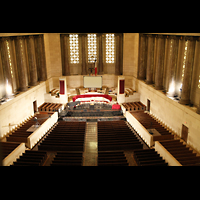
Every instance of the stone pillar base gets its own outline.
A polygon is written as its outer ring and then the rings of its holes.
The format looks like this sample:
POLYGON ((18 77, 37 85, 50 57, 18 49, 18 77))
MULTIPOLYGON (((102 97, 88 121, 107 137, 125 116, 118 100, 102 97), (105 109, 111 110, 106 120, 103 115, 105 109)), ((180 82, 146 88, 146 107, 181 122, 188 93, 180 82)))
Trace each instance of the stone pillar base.
POLYGON ((153 84, 153 81, 146 81, 146 84, 149 85, 153 84))
POLYGON ((163 86, 155 86, 155 89, 158 90, 162 90, 163 88, 163 86))
POLYGON ((186 104, 190 104, 190 100, 186 100, 182 99, 178 102, 181 104, 186 105, 186 104))

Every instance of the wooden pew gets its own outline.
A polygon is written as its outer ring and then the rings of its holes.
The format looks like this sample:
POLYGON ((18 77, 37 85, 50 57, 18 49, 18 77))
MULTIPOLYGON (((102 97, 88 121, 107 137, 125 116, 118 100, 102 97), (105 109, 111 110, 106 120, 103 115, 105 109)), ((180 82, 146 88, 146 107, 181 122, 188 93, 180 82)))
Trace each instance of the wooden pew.
POLYGON ((134 154, 133 155, 135 160, 139 166, 166 166, 169 164, 165 163, 165 162, 159 154, 153 149, 144 149, 142 150, 138 150, 134 151, 134 154))
POLYGON ((128 166, 128 163, 125 156, 125 155, 123 151, 121 152, 98 152, 98 166, 128 166))
POLYGON ((200 163, 200 157, 196 155, 196 154, 191 151, 193 150, 189 150, 189 147, 188 147, 178 140, 174 140, 170 141, 160 141, 160 142, 165 148, 168 151, 173 155, 175 159, 179 161, 181 165, 194 165, 200 163))
POLYGON ((60 121, 57 125, 44 140, 40 145, 38 148, 41 150, 63 151, 83 151, 84 138, 85 132, 85 122, 81 122, 75 123, 77 122, 66 122, 60 121))
POLYGON ((44 107, 47 103, 44 102, 41 106, 38 107, 38 111, 42 111, 43 105, 44 107))
POLYGON ((165 128, 156 121, 156 120, 146 113, 142 112, 131 112, 131 114, 145 127, 143 128, 150 129, 155 129, 161 134, 159 135, 153 135, 153 141, 157 141, 170 140, 174 138, 174 135, 173 135, 165 128))
POLYGON ((49 115, 53 115, 49 113, 47 114, 35 114, 34 117, 30 118, 30 120, 28 121, 16 130, 10 135, 7 137, 7 141, 12 142, 16 142, 27 143, 28 141, 28 137, 33 133, 31 132, 27 132, 27 129, 31 127, 31 126, 36 124, 36 122, 32 119, 35 117, 39 118, 38 119, 46 117, 46 119, 39 120, 40 125, 41 125, 47 120, 49 115))
POLYGON ((42 166, 42 165, 46 159, 47 157, 47 152, 43 151, 34 151, 26 150, 24 154, 18 159, 17 160, 17 161, 13 163, 13 166, 42 166))
POLYGON ((57 153, 53 161, 52 162, 51 166, 82 166, 82 151, 81 153, 67 152, 57 152, 57 153))

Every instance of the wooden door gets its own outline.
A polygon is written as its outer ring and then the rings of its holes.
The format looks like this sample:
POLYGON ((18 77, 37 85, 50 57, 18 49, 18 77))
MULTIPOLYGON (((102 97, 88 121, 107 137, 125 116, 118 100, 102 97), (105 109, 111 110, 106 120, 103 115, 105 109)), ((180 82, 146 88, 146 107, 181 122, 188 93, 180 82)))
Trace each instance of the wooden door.
POLYGON ((37 106, 37 100, 33 102, 33 105, 34 113, 38 111, 37 106))
POLYGON ((150 111, 150 101, 151 100, 147 99, 147 111, 151 112, 150 111))
POLYGON ((182 125, 182 133, 181 138, 186 142, 187 142, 188 134, 188 127, 187 127, 184 125, 182 125))

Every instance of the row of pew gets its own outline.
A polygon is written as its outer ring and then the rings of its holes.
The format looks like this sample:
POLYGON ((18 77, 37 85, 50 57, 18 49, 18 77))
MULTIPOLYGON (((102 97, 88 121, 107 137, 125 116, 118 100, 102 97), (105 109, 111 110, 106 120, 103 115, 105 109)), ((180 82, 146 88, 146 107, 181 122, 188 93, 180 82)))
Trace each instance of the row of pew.
POLYGON ((134 92, 137 92, 131 88, 125 88, 125 97, 129 97, 129 95, 133 95, 134 92))
POLYGON ((50 166, 82 166, 82 152, 72 152, 58 151, 55 156, 50 166))
POLYGON ((27 132, 27 131, 31 126, 36 124, 36 120, 35 122, 34 118, 37 117, 37 119, 40 125, 41 125, 53 114, 51 113, 45 113, 41 114, 36 114, 25 123, 16 130, 10 135, 7 137, 7 141, 10 142, 16 142, 27 143, 28 141, 27 142, 28 137, 33 133, 31 132, 27 132))
POLYGON ((168 163, 165 162, 165 160, 163 160, 161 156, 154 150, 156 149, 144 149, 140 150, 135 150, 133 156, 138 166, 168 166, 168 163))
POLYGON ((144 147, 143 146, 137 138, 132 132, 129 128, 125 122, 125 121, 120 120, 118 121, 99 121, 98 124, 98 151, 126 150, 137 149, 141 149, 144 147))
POLYGON ((171 140, 167 141, 160 141, 160 142, 171 155, 173 155, 174 158, 183 166, 200 166, 200 158, 196 153, 192 153, 194 152, 188 148, 190 147, 188 147, 179 140, 171 140))
POLYGON ((15 161, 17 162, 14 162, 12 166, 43 166, 45 159, 46 161, 47 156, 47 152, 43 151, 36 151, 26 150, 25 153, 22 154, 22 156, 20 156, 20 158, 15 161))
POLYGON ((50 133, 42 142, 39 146, 39 150, 58 151, 83 151, 84 138, 85 132, 85 126, 86 122, 75 122, 59 121, 57 125, 50 133))
POLYGON ((52 89, 49 93, 52 95, 50 96, 56 96, 58 92, 59 93, 60 92, 59 89, 54 89, 56 88, 52 89))
POLYGON ((2 159, 6 158, 9 154, 17 148, 20 144, 20 143, 5 142, 1 142, 2 155, 2 159))
POLYGON ((44 103, 40 106, 38 107, 38 111, 49 111, 54 112, 59 110, 62 106, 62 104, 56 103, 45 103, 47 102, 44 103))
POLYGON ((146 113, 142 112, 131 112, 132 115, 147 129, 153 129, 157 130, 160 134, 161 135, 153 135, 153 140, 155 141, 159 141, 160 143, 182 166, 200 166, 200 157, 195 153, 193 153, 193 151, 179 140, 174 139, 174 135, 173 135, 164 127, 160 124, 150 115, 146 113))
POLYGON ((130 112, 139 111, 145 111, 146 110, 146 106, 140 102, 130 102, 126 103, 122 103, 122 105, 125 107, 126 111, 132 111, 130 112))
POLYGON ((102 151, 104 152, 98 152, 98 166, 128 166, 128 161, 127 163, 126 157, 123 151, 112 151, 108 152, 102 151))
POLYGON ((153 135, 153 139, 154 141, 169 140, 174 138, 174 136, 164 127, 160 124, 152 117, 148 114, 147 113, 138 111, 139 112, 129 112, 147 129, 156 129, 159 133, 161 135, 153 135))

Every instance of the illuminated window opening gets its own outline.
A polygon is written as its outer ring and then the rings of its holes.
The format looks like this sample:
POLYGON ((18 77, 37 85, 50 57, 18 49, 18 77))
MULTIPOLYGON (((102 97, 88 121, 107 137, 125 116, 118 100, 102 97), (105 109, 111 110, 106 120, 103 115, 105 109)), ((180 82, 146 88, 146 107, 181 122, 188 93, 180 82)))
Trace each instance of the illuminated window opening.
POLYGON ((106 63, 114 63, 115 61, 115 35, 113 34, 106 34, 106 63))
POLYGON ((79 45, 78 38, 78 34, 71 34, 69 35, 70 49, 70 62, 76 64, 80 63, 79 62, 79 45))
POLYGON ((96 34, 89 34, 87 35, 88 43, 88 62, 90 63, 94 62, 95 58, 97 58, 97 41, 96 34))

